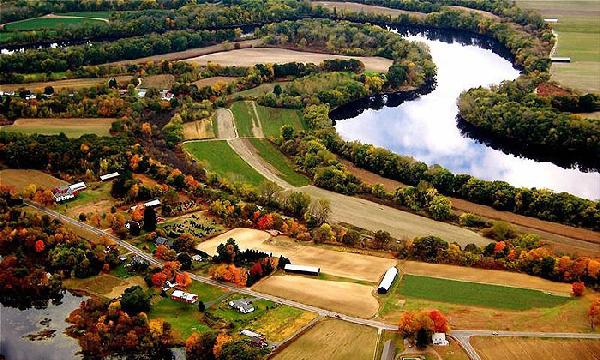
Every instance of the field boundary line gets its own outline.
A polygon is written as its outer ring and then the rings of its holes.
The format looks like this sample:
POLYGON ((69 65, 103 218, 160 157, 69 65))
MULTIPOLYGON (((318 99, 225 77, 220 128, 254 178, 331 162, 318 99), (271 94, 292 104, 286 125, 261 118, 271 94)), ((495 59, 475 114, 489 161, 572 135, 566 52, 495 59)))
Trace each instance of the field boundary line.
POLYGON ((324 320, 324 316, 318 315, 312 320, 286 339, 279 343, 267 357, 267 359, 271 359, 282 351, 290 345, 297 339, 303 335, 308 331, 313 328, 316 324, 324 320))

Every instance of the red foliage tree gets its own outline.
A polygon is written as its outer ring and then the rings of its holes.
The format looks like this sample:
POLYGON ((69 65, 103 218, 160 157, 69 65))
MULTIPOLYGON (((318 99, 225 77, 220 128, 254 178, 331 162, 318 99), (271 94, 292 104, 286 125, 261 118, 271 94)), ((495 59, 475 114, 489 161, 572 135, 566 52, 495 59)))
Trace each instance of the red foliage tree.
POLYGON ((572 285, 572 292, 574 296, 578 297, 582 296, 585 289, 585 286, 583 282, 573 282, 572 285))
POLYGON ((273 226, 273 217, 270 213, 259 218, 257 222, 257 227, 262 230, 271 229, 273 226))
POLYGON ((167 276, 163 271, 153 274, 151 278, 151 279, 154 286, 159 287, 163 286, 163 285, 168 279, 167 280, 167 276))
POLYGON ((45 245, 43 241, 41 240, 37 240, 35 243, 35 251, 38 253, 40 253, 44 251, 45 247, 45 245))
POLYGON ((429 316, 433 322, 434 324, 434 331, 437 332, 443 332, 445 333, 449 331, 449 327, 448 322, 445 316, 438 310, 433 310, 429 312, 429 316))

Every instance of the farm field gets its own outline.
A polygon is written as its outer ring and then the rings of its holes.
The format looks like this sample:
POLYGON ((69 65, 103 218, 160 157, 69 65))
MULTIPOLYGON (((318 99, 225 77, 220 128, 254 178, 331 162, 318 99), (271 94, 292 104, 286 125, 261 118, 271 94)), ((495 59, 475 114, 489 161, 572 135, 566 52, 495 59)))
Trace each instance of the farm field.
POLYGON ((277 360, 306 360, 311 359, 334 360, 344 360, 348 359, 359 360, 372 360, 377 340, 377 331, 373 328, 345 322, 338 320, 323 320, 316 325, 280 352, 273 357, 277 360))
POLYGON ((258 136, 256 128, 260 126, 259 122, 253 110, 250 102, 244 101, 236 102, 232 104, 230 109, 234 116, 235 125, 237 129, 239 137, 251 137, 258 136))
POLYGON ((398 266, 403 273, 412 275, 434 277, 455 280, 496 285, 501 285, 532 289, 548 292, 555 294, 568 296, 571 292, 571 284, 565 283, 555 282, 530 275, 512 272, 496 270, 487 270, 453 265, 439 264, 435 264, 413 261, 400 261, 398 266))
POLYGON ((87 190, 80 192, 76 198, 63 204, 57 206, 58 211, 66 214, 67 216, 75 218, 81 213, 88 215, 95 213, 101 214, 110 212, 111 207, 117 202, 110 193, 112 185, 112 182, 91 183, 87 183, 87 190))
POLYGON ((72 118, 33 118, 29 119, 18 119, 11 125, 1 126, 0 131, 9 132, 17 132, 27 134, 34 134, 53 135, 63 133, 71 138, 77 138, 85 134, 95 134, 99 136, 110 136, 110 132, 111 124, 117 119, 109 118, 80 118, 76 119, 72 118))
POLYGON ((292 82, 290 81, 280 81, 282 82, 264 83, 259 85, 253 88, 245 90, 235 93, 229 96, 232 98, 236 96, 247 97, 257 97, 265 95, 272 92, 278 83, 283 89, 292 82))
POLYGON ((213 126, 213 119, 203 119, 190 122, 183 123, 183 131, 184 139, 187 140, 206 139, 215 137, 213 126))
POLYGON ((355 283, 323 280, 302 276, 284 275, 282 276, 271 276, 260 281, 251 288, 256 291, 277 296, 326 309, 358 317, 369 318, 376 314, 378 307, 378 301, 372 296, 373 287, 355 283))
POLYGON ((138 285, 146 289, 147 286, 144 280, 141 276, 135 276, 122 279, 112 275, 103 274, 85 279, 73 278, 67 279, 63 282, 64 286, 70 289, 77 289, 92 293, 110 299, 120 296, 127 288, 138 285))
POLYGON ((598 19, 600 15, 600 2, 592 0, 588 1, 575 0, 563 1, 542 1, 520 0, 516 2, 521 7, 538 10, 545 17, 559 18, 558 23, 552 25, 558 35, 558 44, 556 56, 564 56, 571 57, 571 63, 565 64, 553 64, 551 70, 553 78, 564 85, 583 91, 600 92, 600 44, 600 23, 598 19))
POLYGON ((298 62, 320 64, 323 60, 332 59, 357 59, 363 62, 367 71, 384 72, 391 66, 392 62, 391 60, 379 57, 355 57, 338 55, 334 55, 275 48, 255 48, 236 49, 229 51, 219 52, 207 55, 203 55, 187 60, 202 65, 208 64, 209 62, 219 64, 223 66, 250 66, 261 63, 265 63, 282 64, 290 62, 298 62))
POLYGON ((293 186, 304 186, 310 184, 310 180, 305 176, 299 173, 294 170, 294 165, 276 147, 266 139, 257 139, 253 138, 248 140, 261 158, 271 165, 277 171, 277 175, 293 186))
POLYGON ((292 263, 315 266, 320 267, 322 272, 326 274, 370 282, 378 282, 380 278, 387 269, 396 264, 396 260, 352 253, 325 249, 321 247, 301 245, 282 235, 272 239, 268 233, 259 230, 242 228, 237 228, 200 243, 196 248, 209 254, 215 254, 217 246, 231 238, 235 239, 240 249, 254 249, 263 251, 268 253, 272 252, 274 256, 282 255, 289 258, 292 263))
POLYGON ((567 297, 551 295, 536 290, 467 282, 404 274, 399 285, 399 293, 409 299, 413 298, 467 305, 510 310, 525 310, 535 308, 548 308, 562 305, 571 300, 567 297))
POLYGON ((38 188, 51 189, 55 187, 66 185, 68 184, 67 182, 38 170, 26 169, 5 169, 0 171, 0 185, 5 186, 14 187, 17 191, 21 191, 30 184, 35 184, 38 188))
MULTIPOLYGON (((548 242, 554 249, 568 253, 575 253, 587 256, 591 254, 600 254, 600 246, 595 243, 600 244, 600 234, 591 230, 569 226, 558 223, 547 221, 521 215, 506 211, 500 211, 486 205, 482 205, 474 203, 461 199, 451 197, 452 207, 460 212, 467 212, 474 213, 489 219, 505 221, 517 226, 518 229, 525 232, 538 234, 544 240, 548 242)), ((369 185, 378 184, 382 184, 386 191, 393 192, 399 187, 405 186, 401 182, 383 177, 367 170, 358 167, 346 160, 340 159, 349 172, 369 185)))
POLYGON ((492 241, 470 230, 442 222, 438 222, 429 218, 423 217, 363 199, 351 197, 321 189, 314 186, 307 186, 300 189, 315 198, 328 199, 333 204, 330 219, 337 222, 351 223, 355 226, 373 231, 382 230, 387 231, 394 237, 401 239, 412 239, 416 237, 431 235, 436 235, 451 243, 456 242, 462 246, 472 243, 483 247, 492 241))
MULTIPOLYGON (((225 42, 205 47, 188 49, 183 51, 145 57, 136 59, 124 60, 108 63, 110 65, 124 65, 168 60, 166 61, 184 60, 208 54, 230 50, 234 48, 234 44, 229 42, 225 42)), ((256 46, 260 44, 260 40, 246 40, 238 42, 241 48, 256 46)))
POLYGON ((307 130, 307 125, 301 113, 299 110, 290 109, 272 108, 263 106, 256 104, 256 108, 261 126, 265 137, 279 137, 281 134, 281 127, 284 125, 291 125, 297 130, 307 130))
MULTIPOLYGON (((56 92, 63 89, 75 89, 73 90, 92 87, 104 84, 108 84, 109 78, 77 78, 73 79, 69 79, 52 81, 18 84, 4 84, 0 85, 0 89, 4 91, 17 91, 23 88, 34 92, 42 92, 46 86, 52 86, 56 92)), ((126 76, 118 76, 114 78, 121 84, 128 83, 132 78, 132 76, 124 75, 126 76)))
POLYGON ((317 1, 312 1, 311 3, 313 7, 321 6, 322 7, 331 10, 335 9, 340 13, 359 13, 361 12, 371 14, 380 14, 392 16, 396 17, 402 14, 411 14, 417 16, 424 16, 424 13, 406 11, 387 7, 348 2, 339 2, 317 1))
POLYGON ((234 77, 230 77, 218 76, 217 77, 213 77, 201 79, 194 82, 192 83, 195 85, 199 88, 201 88, 207 86, 212 86, 216 84, 222 84, 226 85, 232 82, 235 82, 238 78, 234 77))
POLYGON ((236 154, 226 141, 206 141, 204 142, 190 142, 183 145, 184 149, 197 159, 204 163, 208 170, 212 171, 232 182, 240 181, 249 183, 256 186, 260 184, 265 179, 236 154))
POLYGON ((159 75, 152 75, 142 78, 141 83, 141 88, 155 88, 160 90, 165 89, 171 89, 175 81, 175 77, 170 74, 163 74, 159 75))
POLYGON ((26 31, 47 29, 54 30, 64 27, 75 26, 96 25, 108 23, 108 20, 104 20, 85 17, 77 17, 53 15, 47 15, 42 17, 28 19, 7 24, 5 26, 5 31, 26 31))
POLYGON ((296 333, 299 330, 315 318, 318 316, 314 313, 308 312, 292 307, 281 305, 269 311, 268 314, 257 319, 249 326, 252 330, 264 335, 267 340, 274 342, 280 342, 285 340, 296 333))
POLYGON ((483 360, 510 360, 514 359, 531 360, 543 359, 546 360, 561 360, 566 359, 589 360, 596 360, 600 351, 600 340, 566 339, 553 339, 512 337, 473 337, 470 342, 475 348, 483 360))

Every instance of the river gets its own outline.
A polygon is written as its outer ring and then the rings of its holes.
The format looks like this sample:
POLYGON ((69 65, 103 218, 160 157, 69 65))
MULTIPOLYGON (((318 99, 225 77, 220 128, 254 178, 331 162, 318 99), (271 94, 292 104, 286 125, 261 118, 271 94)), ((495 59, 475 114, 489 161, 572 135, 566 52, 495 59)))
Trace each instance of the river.
POLYGON ((338 133, 346 140, 355 140, 383 147, 402 155, 409 155, 430 165, 439 164, 456 173, 467 173, 486 180, 503 180, 515 186, 546 188, 559 192, 565 191, 584 198, 600 199, 600 172, 583 172, 575 166, 563 168, 548 160, 532 159, 516 155, 504 149, 506 153, 482 142, 467 136, 457 123, 458 108, 456 102, 461 91, 476 87, 497 84, 505 80, 513 80, 519 76, 519 72, 512 64, 507 55, 484 40, 455 34, 442 36, 426 32, 416 34, 404 35, 407 40, 423 42, 429 46, 432 57, 437 66, 437 86, 432 92, 414 99, 399 101, 393 97, 372 98, 340 108, 332 112, 331 117, 335 120, 338 133))
POLYGON ((79 359, 84 357, 78 354, 80 348, 77 340, 63 333, 69 324, 65 321, 69 314, 78 307, 80 303, 88 298, 75 295, 65 290, 63 297, 58 301, 44 301, 36 306, 27 306, 24 310, 0 304, 0 354, 11 360, 35 360, 39 359, 52 360, 79 359), (43 331, 48 332, 49 336, 45 336, 32 341, 28 336, 41 335, 43 331))

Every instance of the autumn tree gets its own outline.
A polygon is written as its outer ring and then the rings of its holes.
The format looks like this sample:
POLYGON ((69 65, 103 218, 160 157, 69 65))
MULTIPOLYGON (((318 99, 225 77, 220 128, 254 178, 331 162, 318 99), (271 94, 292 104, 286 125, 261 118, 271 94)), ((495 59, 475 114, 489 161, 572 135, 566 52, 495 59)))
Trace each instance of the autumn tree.
POLYGON ((220 358, 221 352, 224 345, 229 342, 232 341, 232 337, 224 333, 220 333, 217 337, 213 348, 213 353, 216 358, 220 358))
POLYGON ((182 288, 186 288, 190 286, 192 284, 192 280, 188 272, 181 272, 176 275, 176 282, 178 286, 182 288))
POLYGON ((572 292, 573 296, 578 297, 582 296, 584 292, 585 288, 585 286, 583 282, 573 282, 572 285, 572 292))
POLYGON ((596 326, 600 325, 600 298, 598 298, 594 300, 589 309, 588 314, 589 319, 592 330, 596 328, 596 326))
POLYGON ((151 295, 145 291, 138 285, 125 289, 120 301, 121 307, 126 312, 131 315, 137 314, 141 312, 148 312, 150 309, 150 303, 151 295))
POLYGON ((199 333, 195 332, 189 337, 188 337, 185 343, 186 357, 189 360, 215 360, 215 357, 213 351, 216 341, 216 336, 213 332, 199 333))
POLYGON ((234 263, 236 258, 240 251, 238 246, 233 238, 229 238, 226 243, 217 246, 217 255, 214 260, 217 262, 234 263))
POLYGON ((211 267, 209 271, 209 275, 214 279, 220 281, 230 282, 242 287, 246 286, 247 280, 247 275, 246 270, 242 268, 238 268, 232 264, 222 264, 215 266, 211 267))

